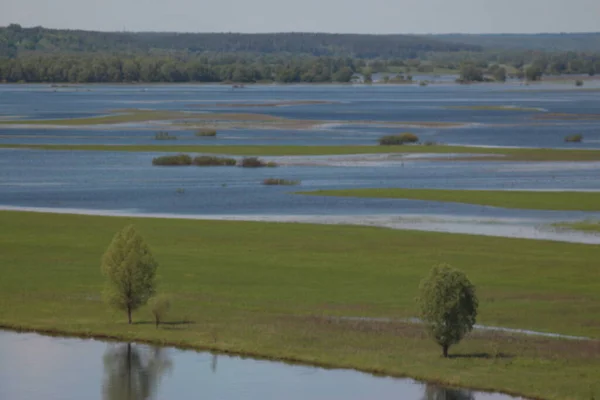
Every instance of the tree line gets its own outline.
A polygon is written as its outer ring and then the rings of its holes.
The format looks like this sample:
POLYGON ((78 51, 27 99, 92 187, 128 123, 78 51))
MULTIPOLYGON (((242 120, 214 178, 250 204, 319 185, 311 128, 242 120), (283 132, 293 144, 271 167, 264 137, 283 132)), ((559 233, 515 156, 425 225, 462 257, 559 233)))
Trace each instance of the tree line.
POLYGON ((109 55, 98 54, 76 56, 70 55, 42 56, 34 55, 15 58, 0 58, 0 82, 96 83, 157 82, 260 82, 268 81, 289 82, 349 82, 361 65, 348 58, 314 57, 273 57, 227 56, 220 55, 191 57, 182 55, 166 56, 143 56, 109 55))

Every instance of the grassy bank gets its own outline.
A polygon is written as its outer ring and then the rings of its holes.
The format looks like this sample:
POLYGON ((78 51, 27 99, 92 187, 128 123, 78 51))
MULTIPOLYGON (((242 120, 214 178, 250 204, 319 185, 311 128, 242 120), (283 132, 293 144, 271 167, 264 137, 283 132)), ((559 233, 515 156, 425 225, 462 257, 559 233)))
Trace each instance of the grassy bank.
POLYGON ((414 189, 389 188, 375 188, 371 189, 324 190, 309 192, 302 192, 298 194, 322 196, 354 197, 373 198, 387 198, 451 202, 520 209, 561 210, 586 211, 600 211, 600 192, 562 192, 550 191, 546 192, 532 191, 469 190, 414 189))
POLYGON ((0 144, 0 148, 19 149, 62 150, 144 152, 163 152, 221 154, 248 156, 334 155, 373 154, 398 153, 407 154, 439 154, 458 155, 458 160, 519 161, 600 161, 600 150, 544 149, 486 148, 437 145, 423 146, 417 145, 411 146, 290 146, 252 145, 231 146, 221 145, 189 145, 61 145, 0 144), (462 159, 459 155, 465 155, 462 159))
POLYGON ((434 263, 447 262, 466 271, 477 286, 481 304, 479 323, 599 337, 600 292, 596 268, 591 267, 600 257, 599 246, 358 227, 296 224, 118 218, 11 212, 0 212, 0 325, 78 334, 146 341, 353 368, 401 376, 406 375, 457 385, 499 390, 548 399, 590 399, 590 394, 600 395, 600 342, 565 341, 545 338, 513 337, 497 333, 477 333, 451 351, 455 358, 440 360, 439 350, 414 324, 331 320, 335 316, 369 316, 399 318, 414 316, 418 283, 434 263), (173 310, 167 326, 156 331, 147 308, 135 313, 133 326, 126 325, 124 315, 109 310, 101 301, 102 280, 99 267, 100 257, 116 231, 132 221, 142 233, 159 260, 160 290, 173 298, 173 310))

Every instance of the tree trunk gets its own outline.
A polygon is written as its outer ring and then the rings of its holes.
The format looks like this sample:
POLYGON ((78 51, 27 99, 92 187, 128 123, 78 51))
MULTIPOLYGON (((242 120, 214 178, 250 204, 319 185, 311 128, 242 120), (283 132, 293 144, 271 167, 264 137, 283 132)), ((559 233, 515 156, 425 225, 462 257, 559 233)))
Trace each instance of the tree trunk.
POLYGON ((157 317, 155 320, 156 325, 156 329, 158 329, 159 325, 159 320, 157 317))
POLYGON ((131 311, 132 313, 131 307, 129 307, 127 308, 128 316, 128 323, 131 324, 132 324, 132 320, 131 311))
POLYGON ((444 345, 442 346, 443 350, 443 356, 444 358, 448 358, 448 351, 449 347, 448 345, 444 345))

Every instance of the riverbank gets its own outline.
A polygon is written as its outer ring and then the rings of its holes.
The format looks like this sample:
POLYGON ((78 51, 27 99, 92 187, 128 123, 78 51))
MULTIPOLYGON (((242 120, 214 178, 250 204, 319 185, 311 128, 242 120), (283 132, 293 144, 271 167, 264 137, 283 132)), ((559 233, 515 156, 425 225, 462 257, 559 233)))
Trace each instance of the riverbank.
POLYGON ((600 301, 594 270, 588 266, 600 256, 597 246, 357 227, 214 221, 196 221, 101 217, 13 212, 0 212, 0 263, 3 267, 3 277, 0 281, 0 326, 88 337, 100 337, 219 351, 418 378, 458 386, 500 391, 547 399, 586 399, 600 392, 597 379, 600 369, 600 345, 598 341, 571 341, 494 332, 476 332, 450 352, 456 357, 441 361, 438 347, 425 337, 421 328, 411 323, 336 319, 331 317, 381 317, 395 319, 415 317, 415 298, 419 281, 435 263, 446 262, 466 271, 477 286, 481 304, 479 323, 600 338, 600 328, 596 323, 600 301), (163 329, 155 329, 147 309, 135 313, 133 325, 126 325, 124 316, 109 310, 101 301, 102 279, 98 260, 116 231, 132 221, 143 234, 159 261, 160 290, 172 297, 173 311, 163 329))
POLYGON ((571 149, 513 148, 437 145, 426 146, 418 145, 388 146, 324 146, 268 145, 235 145, 231 146, 223 145, 64 145, 0 144, 0 149, 26 149, 49 150, 90 151, 146 152, 165 152, 219 154, 246 156, 289 156, 330 155, 385 154, 441 154, 460 161, 554 161, 600 161, 600 150, 571 149))

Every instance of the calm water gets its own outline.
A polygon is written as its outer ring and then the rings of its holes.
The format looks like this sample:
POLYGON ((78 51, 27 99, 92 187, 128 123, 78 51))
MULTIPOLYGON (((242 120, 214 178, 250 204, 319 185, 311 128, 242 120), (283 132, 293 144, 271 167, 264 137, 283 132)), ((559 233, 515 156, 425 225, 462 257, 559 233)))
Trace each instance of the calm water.
POLYGON ((465 400, 506 400, 515 398, 506 395, 482 393, 468 390, 447 389, 406 379, 384 378, 347 370, 332 370, 236 357, 132 344, 105 343, 101 341, 54 338, 32 334, 22 334, 0 331, 0 399, 13 400, 95 400, 133 400, 210 399, 233 400, 243 399, 254 400, 284 399, 289 400, 311 399, 344 400, 433 400, 442 399, 465 400))
MULTIPOLYGON (((107 114, 117 109, 136 108, 188 111, 215 111, 225 113, 264 113, 282 117, 336 122, 307 131, 250 129, 222 130, 217 138, 195 138, 192 132, 177 131, 179 144, 247 144, 346 145, 375 144, 379 136, 405 130, 415 131, 424 141, 468 145, 600 148, 600 120, 576 121, 551 121, 535 120, 536 116, 549 112, 595 114, 600 108, 600 97, 595 90, 576 90, 568 85, 538 85, 526 87, 507 85, 433 85, 426 87, 396 85, 384 86, 252 86, 236 91, 225 85, 171 85, 135 86, 85 85, 72 88, 52 88, 46 85, 0 85, 0 117, 9 118, 37 119, 83 117, 107 114), (380 126, 357 126, 352 123, 359 120, 389 122, 393 121, 462 122, 468 125, 455 128, 387 128, 380 126), (312 100, 329 101, 333 104, 302 105, 279 107, 219 107, 218 104, 268 103, 297 100, 312 100), (541 111, 472 110, 451 108, 458 106, 482 106, 533 107, 541 111), (564 136, 577 133, 584 134, 584 143, 564 144, 564 136)), ((16 129, 0 126, 0 143, 172 144, 154 141, 154 133, 161 127, 138 124, 109 129, 16 129)))

